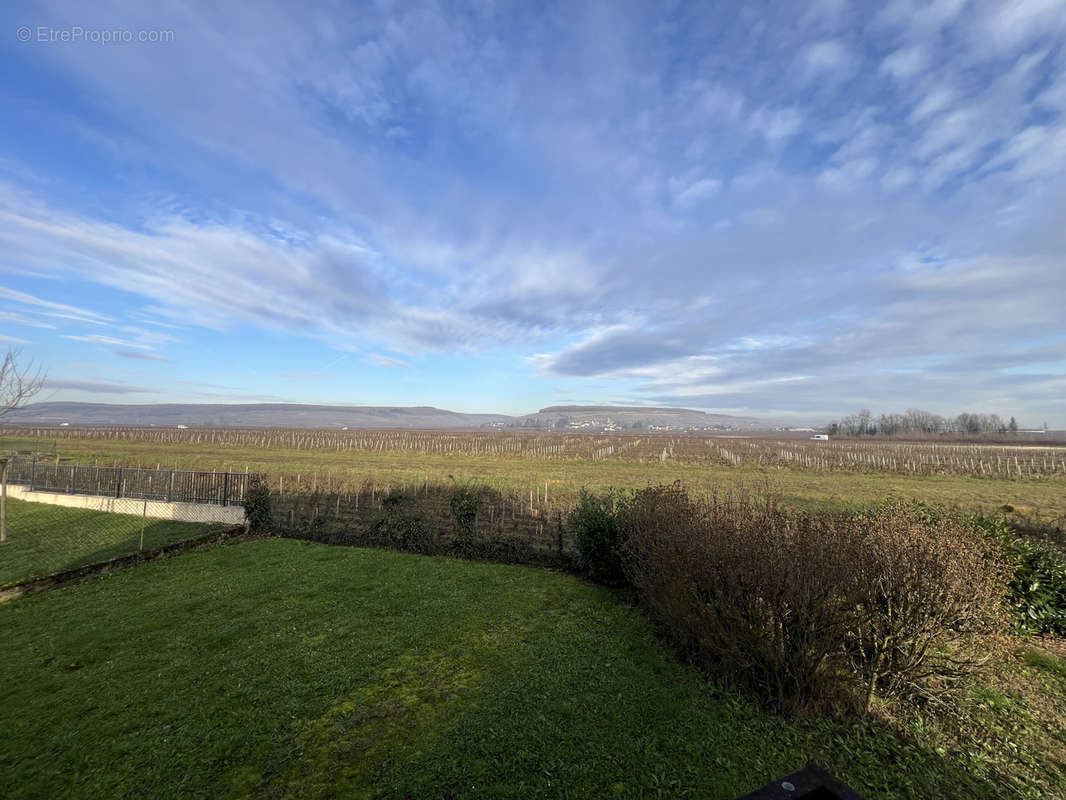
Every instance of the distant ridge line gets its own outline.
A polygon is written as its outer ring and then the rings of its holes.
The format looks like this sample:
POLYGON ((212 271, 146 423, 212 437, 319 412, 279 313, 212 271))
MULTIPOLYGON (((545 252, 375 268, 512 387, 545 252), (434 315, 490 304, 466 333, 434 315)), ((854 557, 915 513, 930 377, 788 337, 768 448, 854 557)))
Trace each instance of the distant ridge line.
POLYGON ((516 416, 502 414, 457 412, 430 406, 377 406, 282 403, 224 404, 167 403, 137 404, 85 403, 66 401, 54 401, 28 405, 11 413, 0 421, 0 425, 85 426, 203 427, 294 428, 318 429, 337 428, 361 429, 365 428, 474 430, 483 428, 556 430, 573 429, 638 430, 643 428, 676 430, 712 428, 730 430, 766 428, 768 423, 758 420, 677 408, 606 406, 550 406, 531 414, 516 416))

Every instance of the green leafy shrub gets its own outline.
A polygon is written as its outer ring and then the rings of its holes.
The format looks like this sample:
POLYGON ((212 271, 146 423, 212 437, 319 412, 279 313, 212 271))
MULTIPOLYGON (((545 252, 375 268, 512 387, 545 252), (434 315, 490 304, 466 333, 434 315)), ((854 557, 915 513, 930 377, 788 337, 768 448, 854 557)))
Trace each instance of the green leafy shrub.
POLYGON ((997 515, 976 515, 972 519, 975 529, 999 544, 1005 559, 1014 571, 1008 588, 1007 599, 1013 611, 1014 628, 1021 633, 1066 635, 1066 554, 1052 544, 1034 541, 1018 535, 1007 520, 997 515))
POLYGON ((243 505, 245 512, 245 516, 249 531, 256 533, 268 531, 273 527, 271 496, 266 477, 263 473, 253 473, 248 476, 248 484, 245 494, 243 505))
POLYGON ((526 564, 550 566, 556 566, 556 559, 553 553, 536 550, 526 542, 502 537, 492 537, 481 538, 457 537, 448 542, 447 551, 456 557, 473 560, 483 560, 511 564, 526 564))
POLYGON ((394 489, 383 498, 381 512, 371 524, 369 539, 370 543, 410 552, 433 554, 437 551, 436 538, 432 529, 426 525, 419 513, 414 498, 399 490, 394 489))
POLYGON ((1051 545, 1017 539, 1012 543, 1010 555, 1015 559, 1016 569, 1014 579, 1011 584, 1009 598, 1017 610, 1016 625, 1022 631, 1032 633, 1051 633, 1066 636, 1066 556, 1059 550, 1051 545))
POLYGON ((456 487, 452 492, 449 503, 451 512, 455 521, 457 537, 467 539, 473 538, 476 532, 477 516, 482 502, 481 493, 477 487, 467 486, 463 487, 456 487))
POLYGON ((565 524, 573 543, 572 561, 575 568, 596 582, 614 586, 623 584, 627 581, 622 561, 622 550, 624 539, 621 515, 625 505, 623 496, 613 491, 598 495, 582 489, 578 503, 567 516, 565 524))

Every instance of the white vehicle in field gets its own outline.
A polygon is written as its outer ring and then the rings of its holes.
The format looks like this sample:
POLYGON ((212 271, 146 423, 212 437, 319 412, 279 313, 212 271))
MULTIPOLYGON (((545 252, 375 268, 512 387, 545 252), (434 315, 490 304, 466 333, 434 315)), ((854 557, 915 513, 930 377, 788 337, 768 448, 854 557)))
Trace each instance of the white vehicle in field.
POLYGON ((830 437, 826 434, 815 434, 809 437, 811 440, 822 441, 828 441, 830 437))

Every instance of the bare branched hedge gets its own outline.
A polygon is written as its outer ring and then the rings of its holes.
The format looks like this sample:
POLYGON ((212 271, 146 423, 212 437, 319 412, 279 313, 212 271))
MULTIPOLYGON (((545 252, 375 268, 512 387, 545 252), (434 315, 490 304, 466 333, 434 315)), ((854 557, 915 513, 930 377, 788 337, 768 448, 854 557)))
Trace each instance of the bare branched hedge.
POLYGON ((931 515, 923 506, 896 502, 863 514, 803 513, 784 509, 771 499, 733 495, 696 501, 680 485, 651 487, 636 494, 623 513, 627 575, 667 634, 705 669, 755 690, 783 708, 842 706, 868 709, 875 698, 947 690, 981 666, 988 656, 988 635, 1005 628, 1004 599, 1010 572, 994 543, 975 534, 964 518, 947 513, 931 515))

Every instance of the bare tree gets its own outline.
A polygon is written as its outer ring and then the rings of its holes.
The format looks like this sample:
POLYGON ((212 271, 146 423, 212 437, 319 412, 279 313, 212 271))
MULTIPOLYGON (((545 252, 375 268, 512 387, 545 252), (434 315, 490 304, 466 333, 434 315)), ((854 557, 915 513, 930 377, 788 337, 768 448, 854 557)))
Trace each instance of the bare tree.
MULTIPOLYGON (((20 366, 21 349, 9 348, 0 365, 0 418, 23 405, 43 388, 46 377, 42 369, 31 361, 20 366)), ((0 452, 0 542, 6 542, 7 524, 6 504, 7 488, 6 473, 9 459, 0 452)))
POLYGON ((0 419, 26 403, 42 389, 46 378, 45 372, 31 360, 20 367, 21 349, 9 348, 0 365, 0 419))

